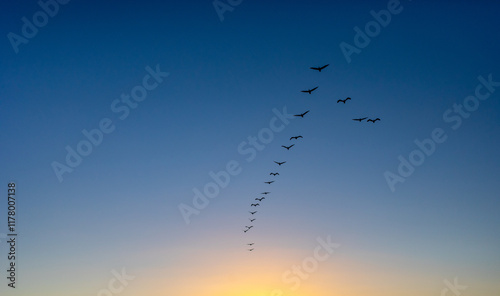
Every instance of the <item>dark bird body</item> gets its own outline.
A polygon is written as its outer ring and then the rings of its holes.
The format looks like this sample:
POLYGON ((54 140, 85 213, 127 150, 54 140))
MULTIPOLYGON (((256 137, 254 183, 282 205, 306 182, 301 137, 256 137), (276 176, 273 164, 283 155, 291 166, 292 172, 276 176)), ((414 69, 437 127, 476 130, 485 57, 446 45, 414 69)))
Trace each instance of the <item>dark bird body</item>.
POLYGON ((295 139, 296 140, 300 138, 304 138, 303 137, 299 135, 300 136, 295 136, 290 138, 290 140, 295 139))
POLYGON ((319 67, 310 67, 310 69, 316 70, 320 72, 325 68, 329 66, 329 64, 326 64, 326 65, 319 67))
POLYGON ((257 213, 257 211, 251 212, 252 211, 248 212, 253 215, 256 213, 257 213))
POLYGON ((258 200, 260 202, 264 199, 266 198, 264 197, 260 198, 255 198, 255 200, 258 200))
POLYGON ((277 176, 275 175, 279 175, 279 173, 270 173, 270 175, 277 176))
POLYGON ((349 98, 348 96, 347 98, 343 100, 340 99, 336 102, 338 103, 343 102, 345 104, 347 100, 351 100, 350 96, 349 98))
POLYGON ((303 119, 304 115, 305 115, 310 112, 309 111, 309 110, 301 114, 293 115, 297 117, 302 117, 303 119))
POLYGON ((264 192, 260 194, 265 194, 266 195, 270 193, 271 192, 264 192))
POLYGON ((252 204, 250 205, 256 207, 259 206, 261 205, 258 203, 254 204, 252 204))
POLYGON ((276 181, 266 181, 268 182, 263 182, 269 184, 270 184, 276 181))
POLYGON ((282 145, 282 147, 287 149, 288 150, 294 146, 296 144, 291 144, 293 145, 287 146, 282 145))
POLYGON ((367 122, 370 122, 375 123, 376 121, 380 121, 380 118, 375 118, 377 119, 368 119, 367 122))
POLYGON ((273 161, 276 163, 280 166, 285 163, 286 163, 286 161, 284 162, 279 162, 273 161))
POLYGON ((312 92, 316 90, 318 87, 314 87, 314 88, 306 90, 302 90, 301 92, 312 94, 312 92))

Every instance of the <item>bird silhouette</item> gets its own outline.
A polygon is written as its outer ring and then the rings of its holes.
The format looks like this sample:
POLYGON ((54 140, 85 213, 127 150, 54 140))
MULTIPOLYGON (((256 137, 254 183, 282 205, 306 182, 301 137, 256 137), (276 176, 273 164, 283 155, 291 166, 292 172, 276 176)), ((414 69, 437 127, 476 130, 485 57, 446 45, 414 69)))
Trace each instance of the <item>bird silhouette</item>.
POLYGON ((325 65, 320 67, 310 67, 310 69, 316 70, 320 72, 322 71, 320 70, 322 70, 328 66, 330 65, 328 64, 325 65))
POLYGON ((251 221, 249 222, 252 222, 257 219, 254 219, 256 218, 252 219, 248 219, 251 221))
POLYGON ((275 175, 279 175, 279 173, 270 173, 270 175, 277 176, 275 175))
POLYGON ((247 250, 249 251, 253 251, 255 249, 253 248, 249 249, 247 250))
POLYGON ((300 136, 295 136, 290 138, 290 140, 294 139, 298 140, 296 139, 302 138, 303 138, 303 137, 299 135, 300 136))
POLYGON ((246 233, 246 232, 250 229, 247 229, 245 230, 242 231, 246 233))
POLYGON ((370 122, 375 123, 376 121, 380 121, 380 118, 375 118, 377 119, 368 119, 367 122, 370 122))
POLYGON ((260 194, 265 194, 266 195, 270 193, 271 192, 264 192, 260 194))
POLYGON ((250 229, 254 226, 244 226, 248 229, 250 229))
POLYGON ((268 182, 263 182, 269 184, 270 184, 276 181, 266 181, 268 182))
POLYGON ((297 117, 302 117, 303 119, 304 115, 305 115, 310 112, 309 111, 309 110, 301 114, 293 115, 297 117))
POLYGON ((273 161, 276 163, 280 166, 285 163, 286 163, 286 161, 284 162, 279 162, 273 161))
POLYGON ((347 98, 343 100, 340 99, 336 102, 338 103, 343 102, 345 104, 347 100, 351 100, 350 96, 349 98, 348 96, 347 98))
POLYGON ((316 90, 318 87, 314 87, 314 88, 306 90, 302 90, 301 92, 312 94, 312 92, 316 90))
POLYGON ((251 246, 255 244, 253 243, 248 243, 247 245, 251 246))
POLYGON ((261 205, 259 203, 254 203, 256 204, 252 204, 250 205, 256 207, 259 206, 261 205))
POLYGON ((260 202, 264 199, 266 198, 264 197, 260 198, 255 198, 255 200, 258 200, 260 202))
POLYGON ((251 212, 252 211, 248 212, 253 215, 256 213, 257 213, 257 211, 251 212))
POLYGON ((364 117, 364 118, 353 119, 353 120, 361 122, 362 121, 366 119, 368 117, 364 117))
POLYGON ((288 150, 294 146, 296 144, 291 144, 293 145, 287 146, 282 145, 281 147, 286 148, 288 150))

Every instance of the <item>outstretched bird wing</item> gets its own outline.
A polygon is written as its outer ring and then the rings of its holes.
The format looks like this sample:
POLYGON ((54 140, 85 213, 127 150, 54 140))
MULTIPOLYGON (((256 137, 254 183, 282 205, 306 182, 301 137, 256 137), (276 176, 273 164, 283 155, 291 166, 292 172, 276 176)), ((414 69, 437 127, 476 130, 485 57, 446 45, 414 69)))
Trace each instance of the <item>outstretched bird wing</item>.
POLYGON ((325 65, 319 68, 322 70, 330 65, 328 64, 325 65))

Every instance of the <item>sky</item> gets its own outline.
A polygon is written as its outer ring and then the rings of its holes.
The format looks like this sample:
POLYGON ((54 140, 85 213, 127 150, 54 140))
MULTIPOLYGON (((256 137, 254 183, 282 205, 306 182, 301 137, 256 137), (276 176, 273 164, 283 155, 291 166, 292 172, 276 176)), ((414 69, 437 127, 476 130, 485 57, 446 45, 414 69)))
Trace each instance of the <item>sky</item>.
POLYGON ((30 1, 1 2, 0 83, 1 166, 0 239, 0 292, 4 295, 79 295, 336 296, 498 295, 500 291, 500 186, 498 182, 500 163, 500 58, 499 3, 491 1, 272 1, 223 0, 217 1, 30 1), (16 183, 15 232, 8 232, 8 183, 16 183), (15 260, 8 259, 10 233, 16 233, 15 260), (6 270, 15 263, 15 289, 6 270), (352 121, 364 117, 381 121, 352 121), (327 65, 321 72, 309 68, 327 65), (300 92, 318 86, 311 94, 300 92), (336 101, 350 97, 345 104, 336 101), (310 111, 303 117, 292 116, 310 111), (280 146, 295 145, 288 150, 280 146))

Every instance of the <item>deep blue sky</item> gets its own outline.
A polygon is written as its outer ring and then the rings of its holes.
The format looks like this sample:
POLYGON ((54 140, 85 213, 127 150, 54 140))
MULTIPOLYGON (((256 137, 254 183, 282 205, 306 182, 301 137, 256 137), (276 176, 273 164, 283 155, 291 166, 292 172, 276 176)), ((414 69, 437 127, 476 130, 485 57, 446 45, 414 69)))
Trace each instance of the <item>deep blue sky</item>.
MULTIPOLYGON (((455 131, 442 114, 474 93, 480 76, 500 81, 499 5, 492 1, 401 1, 402 11, 348 63, 339 46, 343 42, 354 45, 355 28, 374 20, 369 11, 387 9, 387 1, 359 1, 352 3, 325 1, 244 1, 220 20, 211 1, 72 1, 59 7, 59 12, 15 53, 6 34, 21 34, 22 16, 30 19, 40 8, 35 0, 0 4, 2 16, 0 115, 2 130, 0 179, 5 188, 10 180, 18 183, 20 248, 19 294, 25 295, 96 295, 108 282, 111 270, 125 267, 138 277, 122 294, 179 295, 233 295, 249 283, 237 279, 248 278, 247 264, 267 265, 267 276, 278 280, 249 295, 258 295, 270 286, 290 292, 280 278, 282 272, 311 253, 317 236, 330 236, 342 246, 338 259, 329 259, 295 295, 363 294, 365 285, 372 295, 419 295, 442 292, 443 280, 458 277, 468 287, 467 295, 497 295, 500 289, 496 280, 500 274, 499 205, 500 91, 493 92, 455 131), (84 137, 80 131, 95 129, 102 118, 110 118, 116 128, 60 183, 51 166, 52 161, 64 163, 66 145, 74 148, 84 137), (178 208, 180 203, 192 205, 193 187, 201 190, 211 179, 208 172, 224 170, 228 161, 237 160, 242 170, 187 226, 178 208), (435 128, 443 128, 447 138, 404 183, 397 183, 393 193, 384 178, 385 171, 397 173, 400 155, 406 158, 417 147, 413 140, 429 138, 435 128), (238 145, 268 126, 274 110, 286 107, 293 114, 311 110, 303 119, 293 119, 250 163, 238 151, 238 145), (170 74, 123 121, 111 109, 112 102, 142 83, 147 65, 170 74), (273 191, 259 210, 255 227, 246 234, 241 231, 248 222, 250 204, 264 190, 273 191), (382 118, 378 123, 355 122, 350 119, 367 116, 382 118), (273 185, 264 184, 277 169, 280 173, 273 185), (255 253, 247 253, 245 243, 256 241, 255 253), (321 74, 308 67, 330 64, 321 74), (300 90, 320 86, 312 95, 302 94, 300 90), (326 281, 342 272, 340 284, 326 281), (209 287, 213 279, 225 290, 209 287), (336 102, 349 96, 353 99, 344 105, 336 102), (298 135, 305 137, 293 143, 289 137, 298 135), (272 162, 276 160, 288 162, 280 168, 272 162), (279 146, 296 144, 289 152, 279 146)), ((0 233, 6 232, 6 202, 0 202, 0 233)), ((7 263, 4 244, 0 245, 0 271, 7 263)), ((1 283, 0 291, 15 295, 1 283)), ((250 284, 259 286, 260 277, 250 284)))

